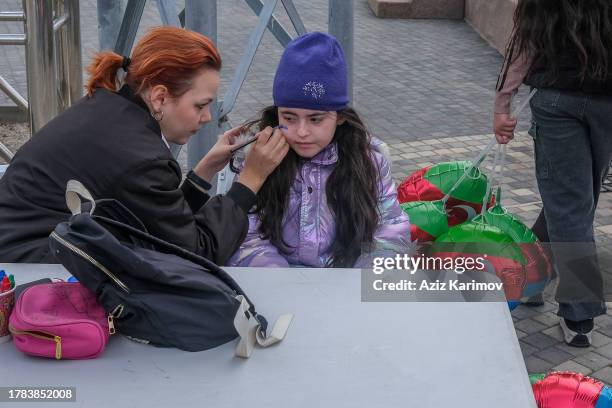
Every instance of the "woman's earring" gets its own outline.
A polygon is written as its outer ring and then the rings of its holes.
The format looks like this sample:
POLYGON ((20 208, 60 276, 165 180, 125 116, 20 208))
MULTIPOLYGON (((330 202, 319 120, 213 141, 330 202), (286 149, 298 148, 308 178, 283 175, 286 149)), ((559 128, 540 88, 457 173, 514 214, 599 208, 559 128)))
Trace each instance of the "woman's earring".
POLYGON ((151 116, 157 121, 160 122, 163 120, 164 112, 160 110, 159 112, 151 112, 151 116))

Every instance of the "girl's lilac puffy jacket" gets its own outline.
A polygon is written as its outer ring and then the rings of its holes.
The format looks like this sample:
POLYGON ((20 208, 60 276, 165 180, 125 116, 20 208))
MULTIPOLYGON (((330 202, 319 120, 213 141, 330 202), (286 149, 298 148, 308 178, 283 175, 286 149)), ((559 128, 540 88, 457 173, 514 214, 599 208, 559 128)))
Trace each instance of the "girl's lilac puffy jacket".
MULTIPOLYGON (((338 159, 337 144, 332 143, 310 160, 303 162, 299 170, 300 175, 296 177, 290 191, 290 198, 283 224, 283 239, 294 251, 287 255, 281 254, 276 247, 267 240, 261 239, 259 235, 259 221, 256 214, 249 214, 249 230, 245 240, 237 252, 230 258, 228 265, 237 266, 286 267, 292 265, 314 267, 325 267, 331 256, 330 248, 335 236, 335 221, 327 204, 325 185, 338 159)), ((353 267, 371 267, 373 258, 378 257, 393 257, 397 254, 411 253, 410 232, 410 224, 407 216, 401 209, 397 200, 396 188, 391 175, 389 162, 380 150, 381 142, 373 138, 372 145, 372 154, 380 173, 378 206, 381 216, 380 224, 375 233, 375 249, 369 253, 362 253, 353 267)))

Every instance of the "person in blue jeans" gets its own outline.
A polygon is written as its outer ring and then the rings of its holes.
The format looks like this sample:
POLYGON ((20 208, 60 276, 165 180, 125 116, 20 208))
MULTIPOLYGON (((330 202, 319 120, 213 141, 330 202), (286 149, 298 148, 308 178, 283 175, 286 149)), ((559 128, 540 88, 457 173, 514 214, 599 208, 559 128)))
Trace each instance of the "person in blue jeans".
POLYGON ((513 138, 517 119, 509 117, 510 102, 522 82, 539 90, 531 100, 532 122, 530 133, 534 141, 536 176, 543 203, 546 225, 559 282, 556 298, 559 304, 558 312, 566 343, 578 347, 588 347, 591 343, 591 335, 594 325, 594 317, 605 313, 602 275, 595 249, 593 223, 602 183, 612 158, 612 2, 608 0, 519 0, 514 17, 514 26, 496 89, 494 129, 498 143, 506 144, 513 138))

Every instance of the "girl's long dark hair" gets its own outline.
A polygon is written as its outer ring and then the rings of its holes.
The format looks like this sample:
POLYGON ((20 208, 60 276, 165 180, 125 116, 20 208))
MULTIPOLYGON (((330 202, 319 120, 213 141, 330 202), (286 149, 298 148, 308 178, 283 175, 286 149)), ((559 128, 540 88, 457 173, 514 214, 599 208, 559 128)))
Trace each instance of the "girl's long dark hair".
MULTIPOLYGON (((348 108, 338 112, 339 117, 345 121, 337 127, 332 143, 336 143, 338 151, 338 161, 327 182, 326 189, 327 202, 335 220, 335 237, 331 248, 332 256, 327 266, 336 267, 352 267, 363 250, 371 250, 374 233, 379 223, 378 194, 379 172, 372 155, 371 136, 355 110, 348 108)), ((284 215, 289 203, 290 189, 298 172, 301 158, 291 149, 286 157, 267 179, 257 195, 256 211, 261 222, 260 234, 263 239, 269 239, 282 253, 287 254, 293 251, 282 238, 282 230, 284 215)), ((260 130, 268 126, 278 126, 277 106, 270 106, 263 110, 259 119, 247 123, 245 127, 256 127, 260 130)))
POLYGON ((507 50, 516 56, 522 54, 530 56, 532 60, 532 66, 544 66, 548 68, 544 81, 548 84, 554 83, 558 76, 563 63, 562 58, 569 51, 576 54, 580 63, 579 72, 581 82, 588 78, 596 80, 605 80, 609 72, 612 54, 612 1, 608 0, 519 0, 514 16, 514 27, 507 50))

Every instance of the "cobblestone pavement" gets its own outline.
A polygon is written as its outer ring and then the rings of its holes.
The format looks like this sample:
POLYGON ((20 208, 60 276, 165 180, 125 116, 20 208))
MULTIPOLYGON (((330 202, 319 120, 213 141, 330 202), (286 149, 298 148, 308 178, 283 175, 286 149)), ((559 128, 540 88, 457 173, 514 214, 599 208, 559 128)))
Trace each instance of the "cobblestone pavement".
MULTIPOLYGON (((355 107, 361 112, 372 132, 389 144, 393 161, 393 175, 398 182, 416 169, 429 164, 448 160, 469 159, 490 139, 493 91, 501 61, 499 54, 489 46, 464 22, 453 21, 377 19, 370 11, 365 0, 355 0, 355 50, 354 81, 355 107)), ((529 373, 544 372, 553 369, 569 370, 591 375, 612 385, 612 312, 597 319, 593 347, 582 349, 567 347, 562 341, 551 285, 546 292, 546 304, 541 307, 531 308, 520 306, 511 312, 529 373)), ((534 221, 541 207, 534 175, 531 137, 521 132, 509 148, 503 198, 504 205, 529 225, 534 221)), ((234 124, 243 121, 271 102, 271 88, 274 70, 282 51, 272 34, 266 33, 230 119, 234 124)), ((226 89, 256 18, 243 0, 224 0, 219 2, 219 45, 224 61, 220 96, 226 89)), ((26 91, 23 47, 3 46, 0 50, 0 73, 24 95, 26 91)), ((98 46, 95 0, 82 0, 81 5, 81 20, 84 67, 98 46)), ((596 224, 596 239, 605 257, 610 256, 612 245, 612 193, 601 195, 596 224)), ((325 31, 327 27, 327 0, 295 0, 296 5, 308 29, 325 31)), ((154 1, 149 1, 146 7, 139 33, 161 22, 154 1)), ((0 0, 0 11, 20 10, 20 0, 0 0)), ((22 33, 20 23, 0 23, 0 33, 22 33)), ((286 27, 291 27, 279 1, 276 15, 286 27)), ((519 124, 519 130, 526 131, 530 114, 525 114, 519 124)), ((0 94, 0 105, 11 104, 7 98, 0 94)), ((522 88, 518 98, 526 96, 526 90, 522 88)))

